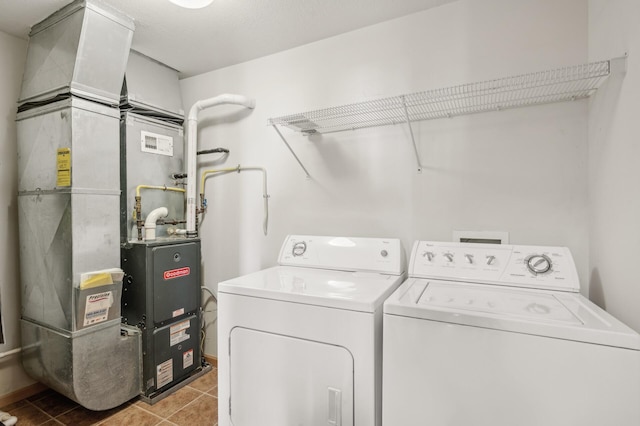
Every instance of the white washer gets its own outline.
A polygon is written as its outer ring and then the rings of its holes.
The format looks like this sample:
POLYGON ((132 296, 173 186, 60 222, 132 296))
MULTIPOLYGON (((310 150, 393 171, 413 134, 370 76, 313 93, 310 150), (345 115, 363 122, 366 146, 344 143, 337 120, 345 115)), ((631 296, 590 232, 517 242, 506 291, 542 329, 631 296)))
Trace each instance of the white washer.
POLYGON ((385 239, 305 236, 287 236, 281 250, 277 266, 220 283, 218 290, 218 323, 219 426, 290 426, 307 425, 368 426, 381 424, 382 362, 382 304, 406 277, 404 252, 398 239, 385 239))
POLYGON ((542 426, 640 426, 640 336, 578 293, 579 283, 573 260, 568 248, 426 242, 414 243, 409 266, 409 277, 384 304, 383 424, 387 426, 542 426))

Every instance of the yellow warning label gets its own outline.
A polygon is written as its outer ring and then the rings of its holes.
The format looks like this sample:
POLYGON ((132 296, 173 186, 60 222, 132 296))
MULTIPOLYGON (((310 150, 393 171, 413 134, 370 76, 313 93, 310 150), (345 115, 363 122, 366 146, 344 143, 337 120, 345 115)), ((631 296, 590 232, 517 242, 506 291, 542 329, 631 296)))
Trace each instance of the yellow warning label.
POLYGON ((61 187, 66 187, 71 186, 71 152, 70 148, 59 148, 57 151, 57 181, 56 186, 61 187))

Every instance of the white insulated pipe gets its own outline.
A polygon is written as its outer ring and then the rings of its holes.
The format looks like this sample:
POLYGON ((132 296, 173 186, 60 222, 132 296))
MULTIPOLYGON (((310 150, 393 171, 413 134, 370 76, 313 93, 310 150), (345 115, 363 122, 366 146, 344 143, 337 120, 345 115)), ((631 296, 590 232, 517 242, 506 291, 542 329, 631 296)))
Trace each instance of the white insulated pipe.
POLYGON ((145 234, 145 240, 156 240, 156 223, 158 219, 168 216, 168 209, 165 207, 161 207, 153 210, 148 214, 144 224, 145 234))
POLYGON ((187 124, 187 148, 186 152, 187 162, 187 182, 186 195, 187 199, 186 214, 186 234, 188 238, 193 238, 197 237, 196 225, 197 217, 196 182, 196 173, 198 114, 201 110, 219 105, 230 104, 238 105, 253 109, 255 106, 255 100, 241 95, 227 94, 223 94, 215 97, 197 101, 191 108, 188 115, 187 124))

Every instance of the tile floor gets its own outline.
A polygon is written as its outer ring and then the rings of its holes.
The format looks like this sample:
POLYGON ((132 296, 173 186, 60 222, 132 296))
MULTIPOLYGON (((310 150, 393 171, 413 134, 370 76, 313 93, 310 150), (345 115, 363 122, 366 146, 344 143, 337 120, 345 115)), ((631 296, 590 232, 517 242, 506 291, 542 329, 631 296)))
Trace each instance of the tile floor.
POLYGON ((137 400, 133 400, 111 410, 97 412, 88 410, 65 397, 51 390, 47 390, 24 400, 4 407, 0 407, 0 411, 5 411, 18 418, 17 426, 44 425, 48 426, 61 425, 86 426, 90 425, 113 426, 131 425, 142 426, 160 425, 165 426, 175 425, 182 426, 217 426, 217 368, 214 367, 211 371, 182 388, 175 393, 152 405, 137 400))

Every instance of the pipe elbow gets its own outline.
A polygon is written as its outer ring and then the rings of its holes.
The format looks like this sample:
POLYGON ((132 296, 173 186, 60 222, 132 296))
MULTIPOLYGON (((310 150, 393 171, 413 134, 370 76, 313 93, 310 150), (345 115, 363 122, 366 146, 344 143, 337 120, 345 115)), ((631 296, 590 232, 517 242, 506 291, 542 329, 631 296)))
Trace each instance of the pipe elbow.
POLYGON ((198 113, 203 109, 200 103, 200 101, 197 101, 199 102, 194 103, 190 109, 189 112, 188 116, 188 120, 189 124, 193 121, 197 122, 198 113))
POLYGON ((200 100, 194 103, 190 109, 188 116, 188 121, 197 121, 197 117, 199 112, 204 109, 219 105, 228 104, 239 105, 251 109, 255 109, 256 102, 254 98, 250 98, 242 95, 230 94, 223 94, 211 98, 200 100))
POLYGON ((255 99, 243 95, 231 94, 223 94, 203 101, 205 105, 203 106, 206 108, 217 105, 228 104, 243 106, 247 108, 251 109, 255 108, 255 99))
POLYGON ((165 207, 161 207, 156 209, 155 209, 149 213, 145 221, 145 226, 144 224, 145 232, 145 240, 156 240, 156 222, 161 218, 165 218, 168 214, 168 209, 165 207))

